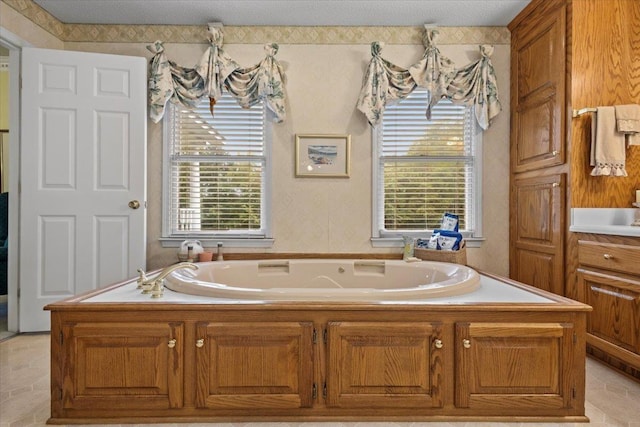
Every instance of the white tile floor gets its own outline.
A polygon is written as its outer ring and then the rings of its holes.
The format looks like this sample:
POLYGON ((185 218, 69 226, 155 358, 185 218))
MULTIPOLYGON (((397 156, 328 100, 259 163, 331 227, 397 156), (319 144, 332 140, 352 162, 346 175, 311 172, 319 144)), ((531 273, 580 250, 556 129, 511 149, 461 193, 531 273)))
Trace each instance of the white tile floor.
MULTIPOLYGON (((49 391, 49 334, 23 334, 0 342, 0 427, 44 426, 50 412, 49 391)), ((635 382, 615 372, 595 361, 588 359, 587 364, 586 414, 591 420, 590 426, 640 427, 640 383, 635 382)), ((444 422, 425 423, 421 422, 386 422, 374 423, 370 422, 294 423, 290 422, 248 423, 237 423, 199 424, 162 424, 180 427, 199 426, 234 427, 293 427, 297 426, 312 427, 440 427, 547 427, 551 426, 570 427, 586 426, 582 423, 532 423, 444 422)))

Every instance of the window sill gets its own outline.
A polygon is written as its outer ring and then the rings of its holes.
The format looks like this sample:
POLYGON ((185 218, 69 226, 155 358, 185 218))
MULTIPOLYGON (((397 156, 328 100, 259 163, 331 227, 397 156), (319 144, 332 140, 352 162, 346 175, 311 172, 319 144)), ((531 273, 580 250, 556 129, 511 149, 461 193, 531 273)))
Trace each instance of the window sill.
POLYGON ((198 236, 186 237, 163 237, 159 239, 163 248, 179 248, 184 240, 197 240, 206 248, 217 248, 218 243, 222 243, 224 248, 272 248, 275 240, 271 238, 240 238, 236 239, 230 238, 219 238, 215 239, 205 238, 198 238, 198 236))
MULTIPOLYGON (((402 237, 372 237, 371 239, 372 247, 393 248, 402 248, 404 244, 402 237)), ((483 237, 465 237, 464 239, 466 243, 466 248, 479 248, 483 245, 481 244, 487 239, 483 237)))

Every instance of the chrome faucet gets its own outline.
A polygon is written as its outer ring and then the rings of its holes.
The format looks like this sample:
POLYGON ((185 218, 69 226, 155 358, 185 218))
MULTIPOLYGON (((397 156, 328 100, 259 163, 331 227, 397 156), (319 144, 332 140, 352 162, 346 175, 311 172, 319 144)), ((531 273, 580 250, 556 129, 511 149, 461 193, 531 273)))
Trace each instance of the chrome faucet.
POLYGON ((142 290, 142 294, 151 294, 151 298, 158 298, 162 297, 164 287, 163 283, 165 278, 174 271, 185 268, 196 270, 199 268, 196 264, 188 262, 181 262, 169 266, 163 269, 158 275, 151 278, 147 278, 146 273, 140 268, 138 269, 139 277, 137 280, 138 288, 142 290))

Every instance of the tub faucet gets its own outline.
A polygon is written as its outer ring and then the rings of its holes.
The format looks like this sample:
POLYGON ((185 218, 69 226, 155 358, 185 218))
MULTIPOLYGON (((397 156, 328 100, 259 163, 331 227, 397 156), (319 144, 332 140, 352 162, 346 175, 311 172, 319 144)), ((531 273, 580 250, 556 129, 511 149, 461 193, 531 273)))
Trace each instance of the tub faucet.
POLYGON ((164 285, 163 284, 165 278, 174 271, 185 268, 195 270, 199 269, 197 265, 189 262, 182 262, 168 266, 162 270, 158 275, 148 279, 143 269, 138 269, 139 277, 137 280, 138 284, 138 288, 142 289, 142 294, 151 294, 151 298, 160 298, 163 294, 164 285))

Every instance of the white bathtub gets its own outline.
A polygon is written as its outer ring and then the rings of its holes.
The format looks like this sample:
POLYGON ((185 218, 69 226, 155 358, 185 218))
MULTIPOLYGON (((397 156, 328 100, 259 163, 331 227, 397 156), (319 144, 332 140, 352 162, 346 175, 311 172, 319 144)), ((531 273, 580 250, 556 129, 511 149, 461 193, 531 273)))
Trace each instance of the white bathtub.
POLYGON ((176 292, 194 295, 245 300, 280 301, 343 301, 347 302, 368 301, 393 301, 431 298, 466 294, 479 288, 481 276, 474 270, 463 265, 425 261, 412 263, 392 260, 359 260, 297 259, 295 260, 201 262, 197 271, 185 269, 171 273, 165 280, 165 287, 176 292))

